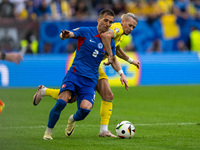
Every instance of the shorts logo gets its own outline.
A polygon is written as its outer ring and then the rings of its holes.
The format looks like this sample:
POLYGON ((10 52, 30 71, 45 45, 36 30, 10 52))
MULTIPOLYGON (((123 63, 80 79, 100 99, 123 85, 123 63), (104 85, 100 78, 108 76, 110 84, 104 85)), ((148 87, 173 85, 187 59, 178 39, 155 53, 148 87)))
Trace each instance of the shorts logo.
POLYGON ((118 33, 119 32, 119 28, 114 28, 115 32, 118 33))
POLYGON ((103 44, 102 43, 98 43, 98 48, 101 49, 103 48, 103 44))
POLYGON ((62 88, 65 88, 66 86, 66 84, 64 84, 63 83, 62 88))

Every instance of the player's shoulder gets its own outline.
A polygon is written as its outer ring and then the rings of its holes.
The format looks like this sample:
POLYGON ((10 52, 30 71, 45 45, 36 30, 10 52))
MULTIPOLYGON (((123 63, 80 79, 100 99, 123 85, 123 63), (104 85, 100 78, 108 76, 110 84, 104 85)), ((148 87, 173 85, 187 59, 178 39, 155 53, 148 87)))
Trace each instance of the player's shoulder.
POLYGON ((119 22, 115 22, 117 23, 113 23, 110 28, 112 30, 114 30, 112 31, 116 33, 114 34, 122 34, 123 33, 123 29, 121 23, 119 22))
POLYGON ((89 28, 88 26, 88 30, 95 31, 97 31, 97 27, 90 26, 89 28))
POLYGON ((116 22, 112 24, 111 27, 116 27, 121 28, 122 26, 120 22, 116 22))
POLYGON ((97 31, 97 27, 88 26, 90 27, 86 27, 82 28, 83 31, 87 33, 96 33, 97 31))

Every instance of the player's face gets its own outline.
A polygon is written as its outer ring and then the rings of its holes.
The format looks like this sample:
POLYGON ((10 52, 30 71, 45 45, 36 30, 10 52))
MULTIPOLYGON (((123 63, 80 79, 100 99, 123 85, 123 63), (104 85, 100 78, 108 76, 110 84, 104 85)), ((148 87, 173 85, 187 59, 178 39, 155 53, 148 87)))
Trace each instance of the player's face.
POLYGON ((126 20, 122 20, 122 24, 124 33, 125 35, 129 35, 137 25, 137 22, 132 18, 130 17, 126 20))
POLYGON ((99 32, 103 33, 104 32, 108 31, 108 30, 112 24, 114 19, 114 17, 109 15, 107 15, 105 14, 102 18, 98 18, 97 20, 98 24, 98 28, 99 32))

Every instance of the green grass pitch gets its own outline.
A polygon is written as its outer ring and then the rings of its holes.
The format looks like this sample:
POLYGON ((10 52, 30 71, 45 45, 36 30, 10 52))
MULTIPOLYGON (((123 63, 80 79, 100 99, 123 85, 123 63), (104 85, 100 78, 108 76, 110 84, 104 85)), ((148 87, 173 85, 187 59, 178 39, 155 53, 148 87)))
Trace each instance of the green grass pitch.
POLYGON ((76 103, 67 105, 63 111, 59 120, 54 128, 52 141, 46 141, 42 139, 48 120, 48 116, 51 109, 55 105, 55 100, 49 97, 45 97, 38 106, 33 106, 32 101, 32 97, 37 89, 0 89, 0 99, 5 103, 5 107, 0 116, 0 150, 83 150, 135 150, 192 150, 196 150, 200 149, 200 85, 193 86, 148 86, 130 87, 129 91, 127 91, 122 87, 112 87, 114 95, 113 110, 110 122, 109 128, 114 134, 117 123, 127 119, 135 125, 136 131, 135 136, 131 139, 106 138, 98 137, 100 125, 100 106, 101 98, 97 93, 94 107, 88 117, 84 120, 76 123, 75 132, 70 138, 65 138, 64 131, 69 116, 77 111, 76 103))

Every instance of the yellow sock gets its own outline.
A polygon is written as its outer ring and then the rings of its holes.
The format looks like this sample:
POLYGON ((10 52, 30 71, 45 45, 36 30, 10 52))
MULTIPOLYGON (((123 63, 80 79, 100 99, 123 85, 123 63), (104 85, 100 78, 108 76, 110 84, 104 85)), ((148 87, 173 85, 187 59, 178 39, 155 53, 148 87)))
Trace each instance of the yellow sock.
POLYGON ((53 89, 47 88, 45 92, 45 93, 46 96, 50 96, 57 100, 58 98, 58 94, 59 96, 60 89, 53 89))
POLYGON ((112 113, 112 109, 113 105, 112 106, 112 101, 104 100, 102 98, 101 103, 100 113, 101 119, 101 125, 108 125, 109 123, 110 118, 112 113))

